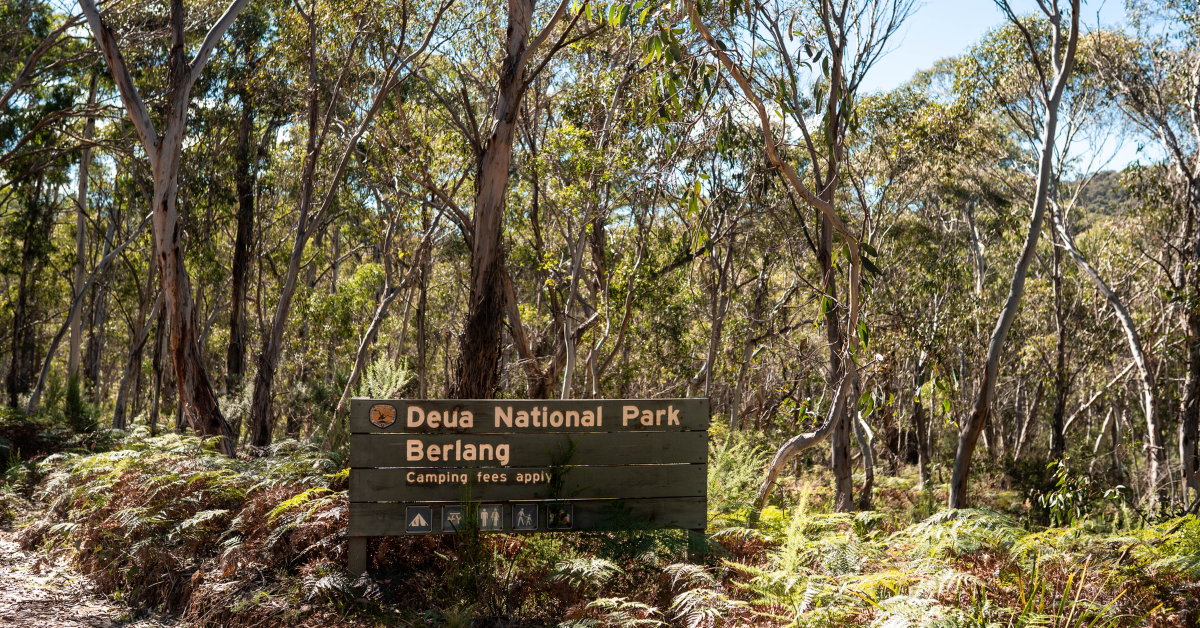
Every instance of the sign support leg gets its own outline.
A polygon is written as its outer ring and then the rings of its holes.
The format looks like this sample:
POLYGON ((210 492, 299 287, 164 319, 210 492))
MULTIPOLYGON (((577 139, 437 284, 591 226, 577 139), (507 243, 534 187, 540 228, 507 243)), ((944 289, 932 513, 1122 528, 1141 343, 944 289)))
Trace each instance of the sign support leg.
POLYGON ((356 536, 348 538, 348 570, 352 576, 358 577, 366 571, 367 554, 367 537, 356 536))
POLYGON ((707 553, 707 545, 705 535, 705 530, 687 530, 686 532, 688 537, 687 560, 692 563, 703 563, 707 553))

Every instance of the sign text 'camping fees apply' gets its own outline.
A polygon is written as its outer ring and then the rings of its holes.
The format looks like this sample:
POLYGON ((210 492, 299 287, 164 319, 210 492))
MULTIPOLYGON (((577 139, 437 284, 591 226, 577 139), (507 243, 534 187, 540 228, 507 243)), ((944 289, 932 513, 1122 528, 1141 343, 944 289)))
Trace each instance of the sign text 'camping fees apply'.
POLYGON ((623 527, 705 529, 706 519, 709 402, 706 398, 635 400, 392 400, 352 399, 350 417, 350 505, 351 569, 357 573, 365 567, 365 537, 413 534, 454 534, 464 530, 505 533, 618 529, 623 527))

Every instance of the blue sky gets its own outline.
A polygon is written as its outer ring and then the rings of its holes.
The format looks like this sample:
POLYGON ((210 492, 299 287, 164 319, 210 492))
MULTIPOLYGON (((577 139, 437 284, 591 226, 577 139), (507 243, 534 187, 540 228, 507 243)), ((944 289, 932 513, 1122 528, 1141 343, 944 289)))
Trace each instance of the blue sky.
MULTIPOLYGON (((890 51, 876 66, 866 78, 865 86, 868 90, 891 89, 907 81, 916 71, 928 68, 939 59, 960 54, 969 46, 978 41, 987 30, 1001 23, 1005 19, 992 0, 920 0, 914 14, 901 28, 900 36, 890 47, 890 51)), ((1092 1, 1083 3, 1083 20, 1086 27, 1095 27, 1098 15, 1102 24, 1109 26, 1123 22, 1125 13, 1123 0, 1092 1)), ((1019 13, 1033 12, 1037 6, 1033 0, 1014 0, 1013 4, 1019 13)))
MULTIPOLYGON (((890 52, 879 61, 864 79, 864 91, 889 90, 903 84, 917 71, 931 67, 939 59, 960 54, 980 39, 987 30, 1000 24, 1005 19, 992 0, 928 0, 918 5, 914 15, 902 26, 898 37, 889 47, 890 52)), ((1125 20, 1124 0, 1083 0, 1083 21, 1087 28, 1095 28, 1097 22, 1105 26, 1119 25, 1125 20)), ((1119 169, 1138 158, 1136 141, 1127 141, 1117 152, 1109 168, 1119 169)), ((1019 13, 1036 11, 1034 0, 1011 0, 1019 13)), ((1105 158, 1114 151, 1111 144, 1100 152, 1105 158)))

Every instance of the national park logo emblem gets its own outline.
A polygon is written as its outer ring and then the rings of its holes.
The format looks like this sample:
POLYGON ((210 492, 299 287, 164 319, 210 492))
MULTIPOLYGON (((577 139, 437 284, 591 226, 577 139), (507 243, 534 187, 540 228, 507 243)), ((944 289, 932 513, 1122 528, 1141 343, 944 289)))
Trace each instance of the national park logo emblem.
POLYGON ((395 421, 396 414, 394 406, 387 404, 378 404, 371 407, 370 412, 370 422, 377 427, 383 429, 392 425, 395 421))

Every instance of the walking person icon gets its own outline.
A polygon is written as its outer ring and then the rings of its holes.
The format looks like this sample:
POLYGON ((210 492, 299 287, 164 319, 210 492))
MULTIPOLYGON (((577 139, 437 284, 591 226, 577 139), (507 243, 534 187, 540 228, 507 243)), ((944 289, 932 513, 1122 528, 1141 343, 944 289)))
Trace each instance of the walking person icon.
POLYGON ((538 506, 535 504, 518 504, 513 506, 513 531, 534 531, 538 529, 538 506))

